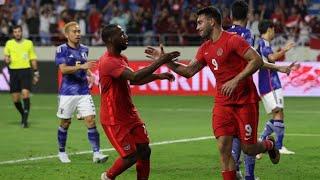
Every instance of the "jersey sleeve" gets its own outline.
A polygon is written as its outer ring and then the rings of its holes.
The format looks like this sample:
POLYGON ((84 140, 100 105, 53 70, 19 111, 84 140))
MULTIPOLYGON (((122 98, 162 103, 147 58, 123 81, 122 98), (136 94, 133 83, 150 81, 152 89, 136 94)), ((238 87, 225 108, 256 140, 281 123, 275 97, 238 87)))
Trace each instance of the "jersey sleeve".
POLYGON ((66 64, 66 54, 64 50, 61 46, 58 46, 56 52, 55 58, 55 62, 57 66, 61 64, 66 64))
POLYGON ((239 56, 243 57, 244 55, 250 47, 251 47, 249 43, 241 37, 236 35, 235 35, 231 36, 231 37, 229 41, 229 47, 232 49, 230 50, 236 52, 239 56))
POLYGON ((37 59, 37 54, 36 56, 35 50, 33 44, 32 40, 31 42, 30 40, 30 47, 29 54, 29 58, 30 60, 34 60, 37 59))
POLYGON ((126 67, 127 69, 128 65, 121 61, 121 60, 113 58, 111 58, 106 60, 105 59, 104 63, 101 63, 104 74, 106 74, 112 77, 116 78, 120 77, 120 76, 125 69, 126 67))
POLYGON ((195 57, 196 61, 197 61, 205 65, 206 65, 206 61, 204 57, 204 45, 201 45, 199 48, 195 57))

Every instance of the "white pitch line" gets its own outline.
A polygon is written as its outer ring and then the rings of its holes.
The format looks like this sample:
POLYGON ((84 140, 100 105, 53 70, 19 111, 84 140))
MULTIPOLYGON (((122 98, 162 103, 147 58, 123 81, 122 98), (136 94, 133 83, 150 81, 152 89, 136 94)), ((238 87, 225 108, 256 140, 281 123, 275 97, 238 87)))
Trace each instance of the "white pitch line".
MULTIPOLYGON (((214 138, 212 137, 214 136, 202 136, 204 137, 191 138, 174 140, 164 141, 152 143, 149 145, 154 146, 161 145, 178 143, 189 142, 205 140, 214 138)), ((5 164, 13 164, 21 162, 29 161, 33 161, 47 159, 57 158, 59 156, 55 155, 50 155, 48 156, 43 156, 31 158, 27 158, 15 160, 3 161, 0 162, 0 165, 5 164)), ((320 134, 311 134, 293 133, 287 133, 289 134, 285 134, 285 136, 307 137, 320 137, 320 134)), ((91 151, 79 151, 81 152, 69 153, 69 155, 74 155, 89 154, 93 152, 91 151)), ((106 149, 102 149, 99 151, 106 152, 113 151, 116 149, 112 148, 108 148, 106 149)))
MULTIPOLYGON (((178 143, 187 142, 204 140, 209 139, 214 137, 211 136, 204 136, 206 137, 191 138, 187 139, 183 139, 168 141, 164 141, 152 143, 149 145, 154 146, 168 144, 178 143)), ((55 155, 52 155, 48 156, 43 156, 31 158, 27 158, 15 160, 3 161, 0 162, 0 166, 2 164, 11 164, 28 161, 33 161, 47 159, 57 158, 59 156, 55 155)), ((69 155, 74 155, 89 154, 93 152, 91 151, 79 151, 81 152, 69 153, 69 155)), ((100 151, 104 152, 113 151, 116 149, 112 148, 108 148, 106 149, 101 149, 100 151)))

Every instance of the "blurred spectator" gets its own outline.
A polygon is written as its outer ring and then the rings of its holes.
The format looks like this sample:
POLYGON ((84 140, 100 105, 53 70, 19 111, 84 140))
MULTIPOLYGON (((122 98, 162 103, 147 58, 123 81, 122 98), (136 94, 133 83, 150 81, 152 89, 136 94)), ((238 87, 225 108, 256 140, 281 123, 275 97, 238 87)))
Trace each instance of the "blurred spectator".
POLYGON ((92 5, 90 10, 89 19, 89 32, 93 34, 96 32, 97 32, 100 27, 102 18, 102 14, 97 10, 95 5, 92 5))
MULTIPOLYGON (((9 38, 9 34, 12 26, 16 24, 21 24, 27 27, 29 31, 29 37, 37 44, 49 45, 50 43, 58 44, 64 41, 62 26, 71 20, 76 20, 80 24, 83 35, 87 39, 89 43, 100 43, 95 37, 100 33, 98 31, 102 23, 110 23, 119 24, 129 35, 131 45, 143 45, 157 44, 158 38, 173 45, 196 45, 200 43, 200 39, 196 30, 196 13, 199 8, 213 4, 220 9, 223 15, 223 26, 227 27, 231 25, 229 7, 234 0, 164 0, 160 1, 154 0, 13 0, 4 5, 0 6, 0 31, 1 42, 9 38), (36 35, 39 39, 35 38, 36 35)), ((252 4, 250 11, 254 13, 249 18, 248 26, 252 31, 254 36, 258 36, 258 32, 257 27, 259 20, 267 18, 273 20, 275 26, 275 30, 278 36, 275 40, 280 43, 292 39, 297 40, 301 44, 308 44, 310 33, 315 33, 320 33, 319 20, 309 17, 308 12, 310 1, 304 0, 246 0, 252 4), (304 20, 306 16, 310 21, 304 20)), ((318 35, 312 34, 313 37, 318 35)))
POLYGON ((127 29, 127 33, 129 34, 133 34, 133 36, 129 36, 128 39, 129 43, 133 45, 142 45, 143 38, 141 35, 142 31, 143 17, 143 10, 144 9, 140 8, 141 9, 136 12, 131 12, 130 15, 130 19, 128 23, 127 29))
POLYGON ((52 21, 52 13, 48 6, 44 6, 40 13, 40 29, 39 27, 40 32, 41 44, 46 45, 50 45, 51 43, 50 28, 50 24, 52 21))
POLYGON ((129 23, 129 17, 130 19, 129 11, 125 12, 119 9, 116 9, 114 12, 114 13, 110 21, 110 24, 116 24, 120 25, 125 32, 126 32, 128 23, 129 23))
POLYGON ((38 41, 39 30, 40 22, 39 16, 37 14, 35 9, 33 8, 29 8, 27 12, 27 17, 26 22, 28 27, 29 33, 29 39, 33 41, 36 45, 38 41))
POLYGON ((147 10, 143 12, 143 25, 142 23, 144 35, 143 40, 143 45, 153 45, 154 43, 154 42, 152 37, 154 36, 153 27, 153 20, 151 8, 148 8, 147 10))

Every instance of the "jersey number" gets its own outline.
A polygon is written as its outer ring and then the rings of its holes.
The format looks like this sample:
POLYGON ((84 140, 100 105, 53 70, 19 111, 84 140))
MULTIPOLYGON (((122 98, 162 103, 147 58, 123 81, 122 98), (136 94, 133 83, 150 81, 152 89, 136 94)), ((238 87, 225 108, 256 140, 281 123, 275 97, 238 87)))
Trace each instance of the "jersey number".
POLYGON ((252 128, 250 124, 246 124, 245 127, 246 134, 244 134, 248 137, 250 137, 252 134, 252 128))
POLYGON ((212 59, 212 62, 211 60, 213 67, 214 65, 214 70, 218 70, 218 64, 216 60, 217 59, 212 59))

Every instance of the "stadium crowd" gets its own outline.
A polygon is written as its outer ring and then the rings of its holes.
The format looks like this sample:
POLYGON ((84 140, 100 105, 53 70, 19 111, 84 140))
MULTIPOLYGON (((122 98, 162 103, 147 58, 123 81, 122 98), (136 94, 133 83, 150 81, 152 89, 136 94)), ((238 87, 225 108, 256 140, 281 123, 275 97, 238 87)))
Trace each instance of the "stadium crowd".
MULTIPOLYGON (((223 15, 223 27, 227 28, 231 25, 230 14, 230 6, 233 0, 163 0, 159 1, 155 0, 83 0, 79 1, 73 0, 11 0, 0 6, 0 45, 4 45, 9 38, 13 25, 20 24, 23 28, 23 35, 28 38, 34 41, 35 45, 57 45, 64 41, 64 37, 62 33, 62 29, 65 24, 73 20, 77 21, 80 25, 85 44, 96 45, 102 45, 102 41, 99 37, 99 30, 102 24, 119 24, 129 35, 129 45, 142 45, 157 44, 160 40, 167 45, 198 45, 200 41, 195 28, 196 24, 196 10, 204 6, 213 4, 220 9, 223 15)), ((310 34, 320 34, 320 20, 315 16, 308 15, 308 2, 305 0, 246 0, 249 2, 251 9, 248 25, 255 36, 259 35, 258 26, 258 22, 262 19, 272 19, 276 26, 276 33, 282 34, 278 40, 285 41, 289 39, 293 39, 300 44, 308 44, 310 36, 310 34)))

